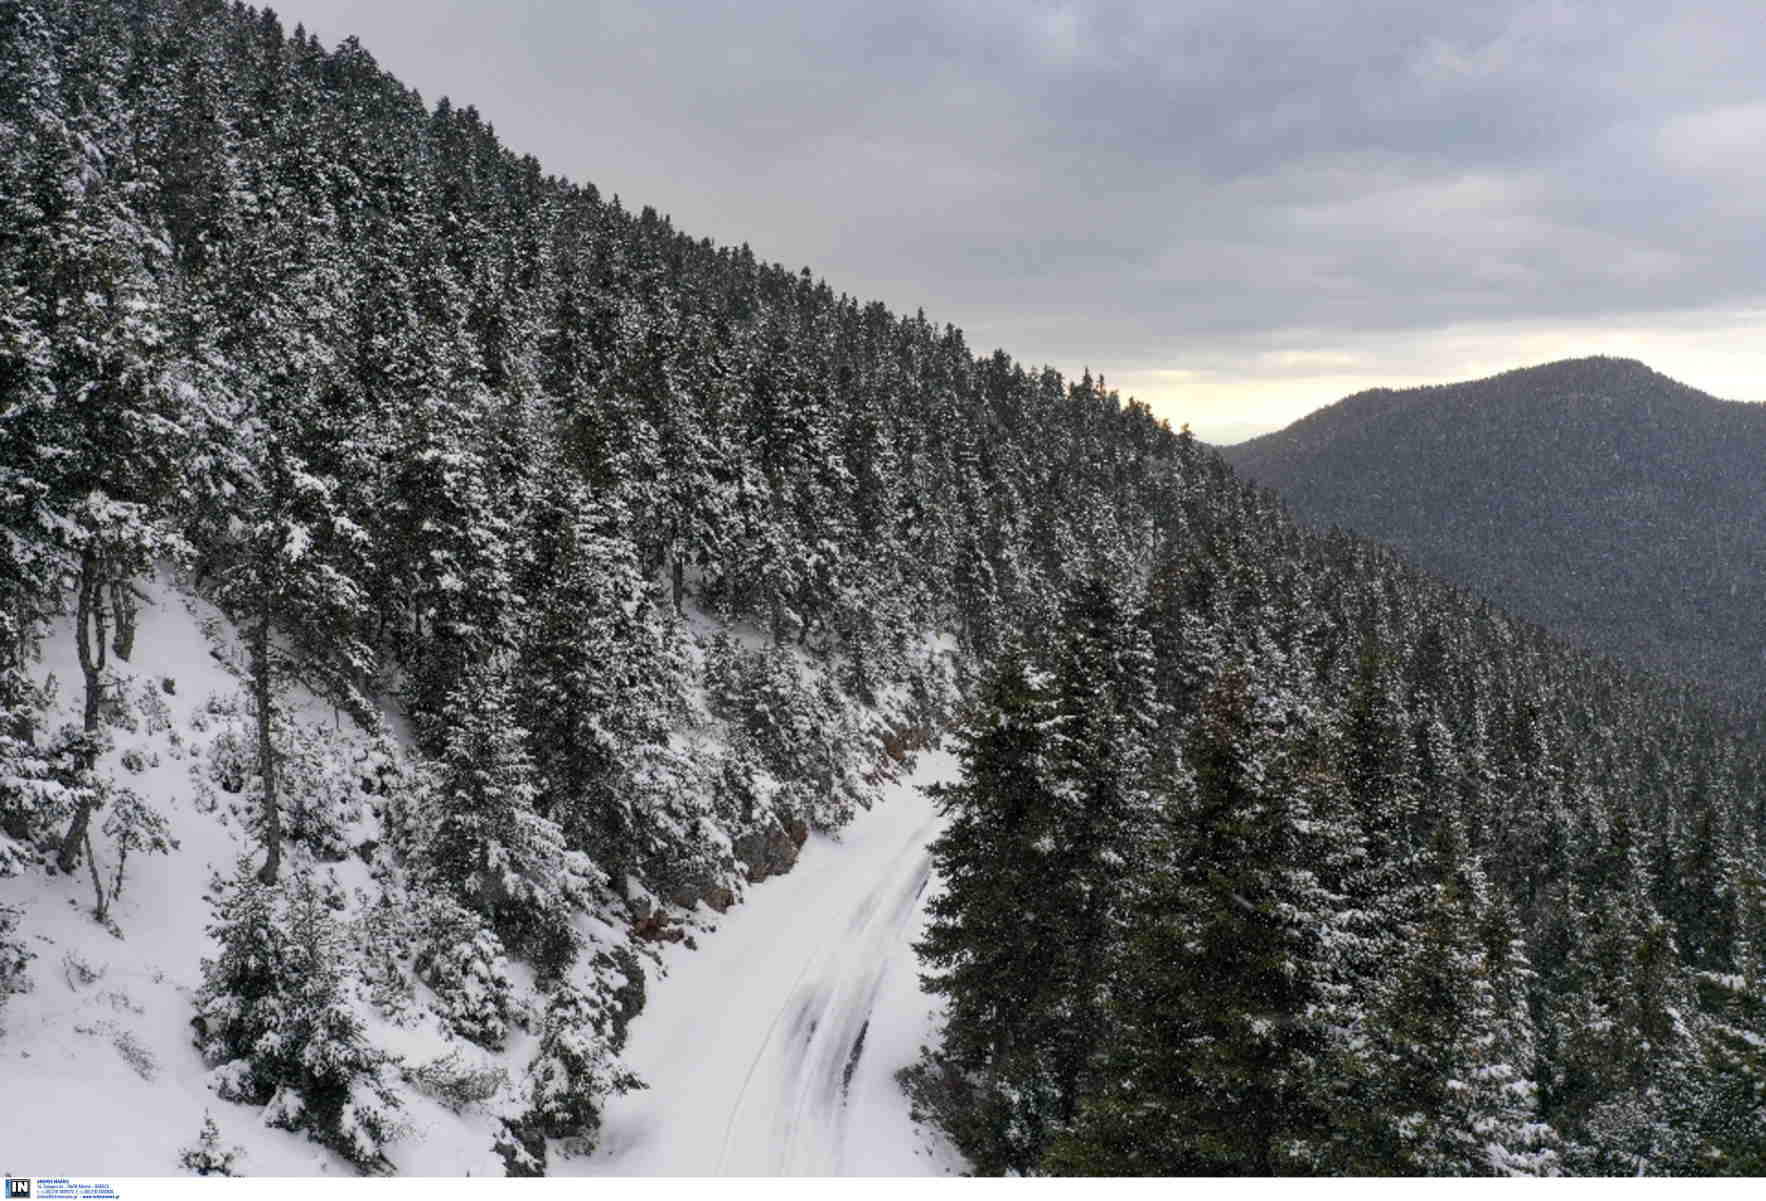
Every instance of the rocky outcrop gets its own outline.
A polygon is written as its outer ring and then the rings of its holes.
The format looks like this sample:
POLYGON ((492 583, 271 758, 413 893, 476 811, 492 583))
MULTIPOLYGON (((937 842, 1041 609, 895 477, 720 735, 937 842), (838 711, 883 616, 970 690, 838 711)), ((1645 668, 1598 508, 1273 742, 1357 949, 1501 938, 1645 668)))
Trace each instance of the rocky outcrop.
POLYGON ((753 830, 736 839, 731 846, 736 858, 748 866, 747 878, 752 883, 760 883, 771 876, 788 872, 796 863, 801 846, 807 839, 808 825, 798 819, 783 825, 775 820, 770 826, 753 830))

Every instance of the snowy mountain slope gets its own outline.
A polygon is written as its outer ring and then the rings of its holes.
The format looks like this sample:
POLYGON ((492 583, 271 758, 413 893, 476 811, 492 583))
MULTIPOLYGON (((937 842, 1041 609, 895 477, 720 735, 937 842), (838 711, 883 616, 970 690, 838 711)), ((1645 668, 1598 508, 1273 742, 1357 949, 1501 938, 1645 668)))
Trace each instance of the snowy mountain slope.
POLYGON ((896 1075, 931 1037, 933 1001, 920 991, 912 943, 922 927, 931 871, 928 847, 941 822, 922 787, 955 771, 949 753, 922 752, 914 773, 888 788, 885 801, 853 821, 837 838, 815 834, 798 869, 756 887, 694 950, 678 943, 663 954, 666 978, 653 986, 647 1010, 633 1022, 626 1059, 651 1088, 610 1101, 597 1154, 565 1169, 596 1175, 949 1175, 964 1170, 963 1161, 940 1137, 911 1123, 896 1075))
MULTIPOLYGON (((140 615, 135 662, 119 665, 133 696, 157 697, 159 717, 122 731, 99 770, 132 787, 165 816, 179 845, 171 855, 135 858, 111 914, 114 932, 93 921, 93 886, 84 867, 71 877, 24 876, 0 880, 0 901, 23 910, 22 931, 36 957, 30 972, 32 990, 12 997, 1 1015, 0 1057, 12 1086, 33 1100, 7 1117, 8 1170, 21 1174, 167 1175, 179 1172, 178 1151, 194 1142, 206 1110, 215 1117, 226 1145, 244 1148, 239 1170, 254 1175, 355 1174, 340 1157, 300 1135, 263 1126, 252 1111, 217 1100, 190 1034, 194 995, 202 981, 200 960, 215 951, 204 931, 212 917, 203 897, 212 871, 227 873, 253 843, 223 790, 212 810, 195 782, 216 742, 231 730, 223 714, 240 685, 213 654, 203 627, 214 611, 161 583, 151 588, 140 615), (133 752, 143 769, 136 773, 122 764, 133 752)), ((457 1118, 430 1100, 413 1094, 404 1117, 413 1130, 396 1157, 407 1170, 444 1174, 501 1174, 486 1138, 459 1139, 457 1118)), ((70 627, 64 622, 44 649, 43 674, 55 676, 60 691, 48 724, 78 720, 81 686, 70 627)), ((368 884, 365 865, 351 858, 326 867, 346 887, 368 884)), ((100 872, 108 877, 117 862, 94 820, 100 872)), ((434 1050, 413 1030, 404 1041, 413 1054, 434 1050)), ((304 718, 332 723, 331 713, 309 703, 304 718)))
MULTIPOLYGON (((580 915, 584 975, 597 947, 633 946, 653 980, 626 1061, 651 1085, 610 1110, 601 1154, 591 1161, 552 1157, 553 1172, 951 1172, 961 1163, 946 1151, 920 1148, 893 1071, 911 1060, 927 1035, 929 1001, 919 993, 909 943, 917 930, 935 814, 916 786, 945 772, 949 759, 934 752, 837 838, 815 832, 796 870, 744 890, 750 902, 718 916, 705 906, 667 912, 699 945, 636 942, 597 916, 580 915), (820 1035, 794 1039, 786 1028, 797 1013, 820 1035)), ((172 1175, 210 1113, 219 1125, 223 1146, 244 1150, 236 1170, 253 1175, 355 1174, 350 1163, 301 1134, 264 1126, 259 1109, 220 1101, 190 1031, 204 958, 214 956, 208 882, 256 851, 249 788, 225 779, 230 749, 247 719, 228 665, 228 627, 209 606, 162 579, 147 589, 133 661, 119 665, 134 728, 119 727, 99 769, 164 815, 178 848, 168 855, 133 856, 107 926, 94 920, 90 872, 0 878, 0 902, 23 912, 19 930, 33 954, 28 989, 0 1008, 0 1064, 28 1104, 7 1118, 10 1172, 172 1175)), ((535 1033, 515 1027, 501 1053, 486 1052, 451 1033, 420 981, 415 1002, 397 1022, 365 1003, 357 1007, 371 1041, 413 1069, 455 1055, 467 1066, 507 1073, 504 1088, 485 1102, 451 1108, 413 1084, 401 1093, 403 1136, 388 1148, 390 1164, 404 1175, 503 1175, 495 1150, 500 1113, 535 1049, 535 1033)), ((405 740, 369 740, 311 696, 288 697, 292 717, 328 770, 353 783, 405 740)), ((335 883, 358 920, 378 886, 375 867, 358 850, 326 863, 293 846, 289 867, 335 883)), ((67 624, 47 642, 37 675, 59 685, 47 728, 79 720, 80 674, 67 624)), ((358 797, 338 841, 347 848, 370 846, 385 836, 378 814, 358 797)), ((118 860, 98 817, 93 824, 97 865, 109 890, 118 860)), ((503 965, 530 1009, 541 1007, 525 965, 503 965)))

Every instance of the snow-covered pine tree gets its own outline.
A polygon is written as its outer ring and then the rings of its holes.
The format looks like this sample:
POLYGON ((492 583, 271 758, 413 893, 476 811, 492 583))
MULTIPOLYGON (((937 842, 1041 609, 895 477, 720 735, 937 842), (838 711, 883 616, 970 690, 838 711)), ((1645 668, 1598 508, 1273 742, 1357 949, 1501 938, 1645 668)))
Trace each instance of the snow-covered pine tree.
POLYGON ((1332 1122, 1325 1059, 1344 1016, 1338 991, 1343 899, 1320 880, 1340 871, 1355 838, 1323 738, 1293 702, 1261 697, 1244 666, 1232 666, 1216 680, 1184 745, 1185 766, 1148 869, 1135 878, 1131 924, 1111 989, 1113 1027, 1077 1123, 1050 1151, 1045 1168, 1059 1174, 1240 1175, 1304 1174, 1326 1168, 1332 1122))
POLYGON ((396 1112, 401 1108, 393 1060, 369 1043, 349 983, 354 961, 351 932, 335 916, 333 890, 306 875, 277 885, 264 883, 242 857, 231 880, 215 877, 210 889, 216 918, 208 932, 219 948, 219 958, 202 960, 204 982, 197 995, 196 1043, 213 1070, 211 1081, 221 1099, 265 1106, 265 1122, 302 1132, 337 1151, 365 1174, 388 1170, 384 1149, 404 1133, 396 1112))
POLYGON ((432 886, 454 894, 466 907, 484 916, 505 946, 526 958, 544 978, 558 978, 573 963, 579 943, 573 919, 601 877, 582 853, 569 850, 557 824, 537 813, 538 783, 525 732, 516 723, 506 660, 493 659, 469 666, 438 718, 446 739, 423 805, 418 835, 421 870, 432 886))
POLYGON ((180 1152, 178 1164, 187 1171, 201 1177, 214 1176, 233 1177, 241 1175, 233 1169, 244 1153, 238 1146, 228 1148, 222 1145, 220 1131, 211 1113, 205 1111, 204 1122, 196 1144, 185 1148, 180 1152))
POLYGON ((1438 823, 1425 863, 1428 883, 1410 942, 1395 950, 1399 957, 1379 998, 1368 1008, 1358 1037, 1342 1050, 1346 1073, 1366 1075, 1341 1113, 1333 1169, 1359 1175, 1481 1176, 1549 1172, 1555 1164, 1538 1118, 1530 1076, 1534 1064, 1522 1059, 1508 1034, 1523 1002, 1524 962, 1517 962, 1513 940, 1502 914, 1494 914, 1482 867, 1470 856, 1456 818, 1438 823), (1501 945, 1492 948, 1485 935, 1492 930, 1501 945))
POLYGON ((625 535, 629 516, 617 497, 593 494, 581 483, 565 488, 560 525, 547 552, 552 576, 536 607, 539 615, 522 640, 522 674, 528 682, 517 697, 517 716, 530 735, 538 778, 540 811, 560 826, 570 846, 589 852, 618 887, 658 850, 654 817, 631 775, 647 756, 666 752, 668 730, 682 706, 680 694, 687 668, 678 630, 659 610, 657 590, 642 574, 632 541, 625 535))
POLYGON ((1625 885, 1593 909, 1579 889, 1572 887, 1565 898, 1571 932, 1567 961, 1548 998, 1546 1019, 1553 1043, 1547 1066, 1545 1117, 1565 1135, 1565 1165, 1575 1174, 1634 1174, 1652 1164, 1684 1158, 1687 1133, 1677 1127, 1673 1116, 1696 1079, 1695 1009, 1690 979, 1678 960, 1672 925, 1656 911, 1648 896, 1647 874, 1635 849, 1631 849, 1625 885))
POLYGON ((498 1049, 503 1047, 519 1015, 502 942, 489 927, 484 917, 444 895, 420 901, 416 924, 415 974, 434 992, 440 1004, 439 1015, 455 1033, 485 1048, 498 1049))
POLYGON ((539 1046, 528 1070, 527 1112, 522 1123, 549 1138, 576 1140, 578 1147, 590 1147, 600 1125, 605 1098, 646 1087, 636 1076, 618 1064, 608 1008, 568 982, 560 984, 549 997, 541 1028, 539 1046))
POLYGON ((1033 667, 1022 647, 1008 647, 984 679, 955 730, 960 773, 956 783, 935 785, 933 794, 948 823, 932 847, 934 868, 945 887, 929 901, 927 931, 916 947, 923 967, 922 984, 947 1005, 940 1043, 908 1071, 907 1082, 917 1112, 939 1124, 982 1174, 1028 1173, 1037 1167, 1056 1115, 1057 1097, 1048 1030, 1056 1000, 1051 995, 1059 934, 1038 908, 1052 855, 1055 799, 1048 775, 1048 725, 1055 714, 1047 676, 1033 667))
POLYGON ((1092 1088, 1092 1061, 1108 1033, 1107 982, 1115 972, 1128 914, 1124 891, 1145 862, 1145 848, 1154 836, 1171 766, 1154 744, 1163 719, 1154 688, 1152 644, 1114 583, 1096 575, 1079 581, 1065 601, 1050 680, 1055 708, 1045 760, 1054 793, 1050 870, 1042 883, 1044 918, 1056 924, 1059 953, 1053 972, 1065 1016, 1054 1048, 1060 1127, 1072 1125, 1082 1096, 1092 1088))

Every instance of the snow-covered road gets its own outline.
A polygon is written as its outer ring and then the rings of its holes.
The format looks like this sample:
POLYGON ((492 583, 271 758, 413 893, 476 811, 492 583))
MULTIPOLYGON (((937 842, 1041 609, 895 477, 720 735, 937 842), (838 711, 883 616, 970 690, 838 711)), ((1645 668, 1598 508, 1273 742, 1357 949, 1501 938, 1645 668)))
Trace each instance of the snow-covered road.
POLYGON ((625 1059, 651 1088, 610 1102, 595 1156, 557 1167, 599 1175, 930 1175, 962 1171, 962 1160, 934 1133, 914 1126, 894 1073, 913 1060, 930 1033, 934 1001, 920 991, 911 944, 920 934, 930 873, 928 846, 941 821, 919 786, 955 773, 948 753, 921 752, 913 775, 891 787, 884 802, 856 818, 837 840, 815 834, 793 872, 751 888, 748 900, 720 920, 717 932, 699 936, 697 951, 674 945, 665 952, 666 978, 651 977, 645 1011, 633 1022, 625 1059))

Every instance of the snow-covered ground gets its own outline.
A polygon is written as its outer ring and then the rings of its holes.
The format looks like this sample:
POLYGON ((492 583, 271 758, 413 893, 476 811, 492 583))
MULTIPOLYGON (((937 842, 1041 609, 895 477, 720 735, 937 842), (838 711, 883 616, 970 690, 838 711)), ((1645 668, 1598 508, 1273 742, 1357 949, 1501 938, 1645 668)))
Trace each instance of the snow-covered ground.
POLYGON ((895 1072, 913 1061, 931 1033, 934 1002, 919 989, 912 942, 919 936, 930 879, 929 845, 941 820, 919 786, 951 776, 955 764, 946 752, 921 753, 914 772, 890 788, 883 803, 860 815, 836 839, 814 834, 795 870, 757 886, 693 949, 677 943, 662 956, 667 978, 651 981, 646 1009, 632 1024, 625 1059, 651 1088, 609 1101, 599 1150, 592 1158, 560 1164, 558 1174, 635 1175, 950 1175, 965 1169, 961 1157, 931 1130, 912 1124, 895 1072))
MULTIPOLYGON (((84 866, 74 876, 27 875, 0 880, 0 900, 24 911, 21 929, 34 956, 29 991, 9 998, 0 1017, 0 1059, 9 1092, 19 1100, 4 1118, 0 1147, 13 1174, 147 1176, 180 1174, 179 1151, 195 1142, 207 1112, 217 1120, 225 1144, 245 1151, 239 1170, 252 1175, 355 1174, 340 1157, 300 1135, 264 1126, 253 1110, 218 1100, 189 1030, 204 957, 215 953, 205 931, 213 918, 203 898, 213 872, 230 873, 239 854, 256 849, 244 823, 224 805, 204 813, 196 798, 191 771, 228 720, 210 712, 211 701, 236 697, 240 685, 213 656, 201 623, 218 618, 211 607, 182 595, 162 580, 152 586, 139 618, 136 662, 116 664, 130 694, 156 696, 163 718, 117 734, 116 747, 100 765, 162 812, 181 847, 170 856, 140 856, 130 861, 126 887, 112 908, 114 932, 93 921, 93 888, 84 866), (138 772, 119 766, 130 750, 140 755, 138 772)), ((393 1151, 405 1169, 455 1175, 502 1172, 486 1137, 469 1146, 459 1138, 460 1121, 425 1098, 415 1097, 408 1116, 414 1133, 393 1151), (446 1131, 446 1137, 425 1139, 426 1130, 446 1131)), ((58 681, 58 703, 48 725, 78 720, 83 686, 69 622, 62 622, 44 648, 42 671, 58 681)), ((348 886, 367 885, 366 869, 352 859, 330 869, 348 886)), ((94 837, 105 875, 115 867, 114 852, 102 837, 94 837)), ((306 718, 329 718, 329 710, 311 706, 306 718)))

